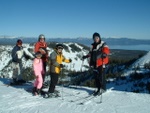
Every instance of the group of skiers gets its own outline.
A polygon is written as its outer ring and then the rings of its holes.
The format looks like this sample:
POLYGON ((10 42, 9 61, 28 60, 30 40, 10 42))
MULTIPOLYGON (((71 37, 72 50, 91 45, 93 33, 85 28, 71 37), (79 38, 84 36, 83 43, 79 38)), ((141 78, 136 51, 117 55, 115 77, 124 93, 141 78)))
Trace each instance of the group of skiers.
MULTIPOLYGON (((46 70, 46 66, 49 65, 50 69, 49 71, 50 77, 51 78, 49 88, 47 93, 49 97, 54 97, 58 96, 58 92, 55 89, 56 84, 57 86, 58 79, 61 71, 64 66, 62 63, 64 62, 68 63, 72 62, 72 59, 66 59, 64 56, 62 50, 63 52, 64 46, 61 44, 56 44, 56 46, 54 49, 54 51, 49 54, 48 55, 47 44, 45 40, 45 37, 42 33, 41 36, 40 34, 37 42, 36 42, 34 47, 35 57, 33 61, 33 69, 35 77, 33 92, 34 95, 39 95, 43 86, 45 79, 46 70)), ((87 58, 90 58, 90 63, 89 61, 90 67, 94 68, 93 69, 93 72, 97 89, 98 90, 93 93, 94 95, 95 96, 101 94, 100 89, 106 90, 106 85, 104 73, 105 65, 108 64, 108 60, 109 48, 104 41, 101 40, 101 38, 100 34, 96 32, 96 33, 93 34, 93 41, 92 46, 88 54, 82 57, 82 61, 83 60, 87 58)), ((26 82, 27 81, 23 80, 22 73, 21 74, 22 68, 22 57, 24 57, 29 58, 29 57, 23 49, 22 45, 22 41, 23 40, 19 39, 16 44, 12 51, 12 64, 13 70, 12 83, 11 81, 10 85, 19 85, 26 82)))

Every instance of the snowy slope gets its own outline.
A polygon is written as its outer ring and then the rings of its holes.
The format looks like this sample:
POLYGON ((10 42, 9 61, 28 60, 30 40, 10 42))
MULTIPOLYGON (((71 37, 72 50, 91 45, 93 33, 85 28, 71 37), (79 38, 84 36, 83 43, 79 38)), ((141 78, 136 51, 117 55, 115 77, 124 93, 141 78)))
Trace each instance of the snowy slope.
POLYGON ((84 100, 82 100, 74 102, 70 102, 71 100, 75 100, 86 96, 91 92, 95 89, 86 87, 68 88, 67 87, 62 89, 61 85, 56 87, 60 92, 63 97, 47 99, 45 99, 39 96, 33 96, 25 90, 23 90, 32 86, 32 84, 31 84, 24 86, 12 87, 10 86, 8 87, 2 84, 7 82, 7 79, 0 79, 0 113, 150 113, 150 95, 146 94, 141 94, 131 93, 119 91, 114 91, 110 89, 102 95, 102 102, 100 105, 100 96, 95 98, 90 101, 88 101, 83 105, 78 104, 84 100))
POLYGON ((132 68, 139 66, 142 67, 145 66, 143 65, 150 62, 150 50, 148 53, 141 58, 139 59, 134 63, 133 62, 132 68))
POLYGON ((148 53, 136 61, 130 66, 128 66, 130 67, 125 69, 121 72, 121 76, 117 78, 113 79, 107 79, 108 82, 107 85, 108 88, 113 87, 114 90, 121 91, 133 92, 140 93, 145 93, 149 94, 150 93, 149 91, 150 79, 149 74, 150 76, 150 70, 148 69, 143 68, 143 67, 145 63, 149 63, 150 61, 150 50, 148 53), (138 68, 134 68, 138 66, 140 68, 136 69, 138 68))
MULTIPOLYGON (((0 49, 0 62, 1 60, 0 67, 0 77, 11 78, 12 74, 11 61, 11 53, 13 46, 5 46, 7 45, 3 46, 1 44, 0 49)), ((67 52, 64 48, 63 53, 64 55, 67 59, 70 58, 72 59, 72 63, 66 64, 68 63, 63 63, 67 66, 65 68, 69 70, 75 71, 79 71, 81 70, 82 62, 81 57, 87 53, 87 51, 75 52, 73 52, 71 47, 69 47, 70 44, 74 44, 78 47, 82 49, 83 47, 79 45, 76 43, 64 43, 64 45, 68 46, 69 50, 69 52, 67 52)), ((24 50, 26 53, 32 57, 33 57, 34 52, 33 51, 34 47, 29 44, 23 44, 24 50), (28 49, 31 49, 32 51, 33 52, 29 52, 28 49)), ((32 67, 32 60, 27 60, 27 62, 24 58, 23 61, 23 66, 26 70, 27 67, 32 67)), ((49 56, 52 51, 53 53, 53 48, 47 48, 50 50, 49 54, 49 56)), ((88 63, 86 59, 84 62, 84 65, 88 65, 88 63)), ((82 67, 82 70, 86 70, 86 68, 82 67)), ((48 69, 48 66, 47 67, 48 69)))
POLYGON ((2 69, 7 65, 11 58, 11 56, 10 58, 11 54, 12 46, 0 46, 0 53, 1 51, 0 57, 0 61, 1 61, 0 65, 0 69, 2 69))
MULTIPOLYGON (((79 46, 76 42, 75 45, 81 49, 83 51, 77 52, 72 52, 71 47, 69 47, 70 44, 74 44, 72 43, 63 43, 67 46, 68 46, 70 52, 65 52, 67 51, 63 50, 63 53, 66 58, 68 58, 72 59, 72 62, 70 64, 64 63, 64 64, 69 67, 67 68, 73 71, 80 71, 82 67, 82 71, 83 70, 86 70, 86 68, 80 66, 82 66, 82 60, 77 57, 78 56, 82 57, 82 56, 87 54, 87 51, 85 51, 84 52, 83 47, 79 46)), ((88 65, 88 64, 87 60, 84 60, 83 65, 88 65)))
MULTIPOLYGON (((0 64, 0 77, 4 77, 8 78, 12 76, 12 72, 11 57, 11 53, 13 47, 15 47, 10 45, 8 46, 9 45, 2 46, 1 44, 0 48, 1 47, 0 51, 1 55, 0 53, 0 59, 1 63, 0 64)), ((24 68, 29 67, 33 66, 32 65, 32 61, 31 60, 25 61, 27 60, 23 59, 23 64, 24 68)), ((29 44, 23 44, 23 47, 25 48, 23 48, 26 53, 32 58, 33 58, 32 52, 31 54, 27 49, 30 47, 29 44)))
MULTIPOLYGON (((74 102, 70 102, 71 100, 75 100, 81 98, 83 98, 91 93, 94 89, 95 88, 91 88, 79 86, 76 88, 67 88, 69 87, 61 88, 63 87, 59 86, 58 85, 56 89, 60 91, 62 97, 59 98, 45 99, 41 97, 37 96, 33 96, 24 89, 31 88, 32 88, 32 83, 27 84, 23 86, 9 87, 6 86, 5 83, 9 83, 9 79, 0 78, 0 113, 150 113, 150 95, 148 94, 143 93, 139 94, 130 92, 132 87, 133 82, 129 84, 127 81, 128 79, 125 80, 120 82, 119 81, 113 82, 107 84, 108 91, 107 92, 103 94, 102 101, 104 101, 100 104, 99 105, 100 99, 100 97, 97 97, 88 102, 84 105, 80 105, 78 104, 84 100, 82 100, 74 102), (118 84, 120 85, 115 85, 118 84)), ((0 63, 0 68, 1 74, 5 73, 5 76, 11 75, 12 71, 11 70, 11 65, 8 65, 10 58, 11 60, 10 53, 12 46, 6 46, 8 47, 3 46, 5 47, 1 47, 0 52, 1 52, 0 59, 2 63, 0 63)), ((67 69, 74 70, 79 70, 81 69, 82 61, 76 56, 82 56, 87 53, 87 51, 77 52, 72 52, 70 46, 69 49, 70 53, 64 50, 63 51, 66 58, 70 58, 73 60, 71 64, 65 64, 67 69)), ((148 63, 150 59, 150 52, 134 63, 134 65, 148 63)), ((128 76, 133 72, 132 68, 129 69, 124 71, 123 75, 128 76)), ((27 61, 24 60, 24 67, 32 66, 32 62, 31 60, 27 61)), ((28 48, 32 48, 34 47, 30 47, 27 43, 26 48, 26 52, 28 48)), ((84 65, 88 65, 87 61, 84 61, 84 65)), ((65 45, 68 45, 72 43, 69 43, 65 45)), ((78 45, 81 49, 83 48, 78 45)), ((52 53, 52 49, 50 48, 50 49, 52 53)), ((83 70, 85 69, 84 67, 83 70)))

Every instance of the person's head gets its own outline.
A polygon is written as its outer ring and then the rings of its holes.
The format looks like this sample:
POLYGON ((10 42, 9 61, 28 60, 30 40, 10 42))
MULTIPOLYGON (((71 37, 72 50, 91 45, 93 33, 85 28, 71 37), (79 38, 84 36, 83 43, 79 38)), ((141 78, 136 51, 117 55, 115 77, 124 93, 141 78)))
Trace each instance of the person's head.
POLYGON ((35 53, 35 57, 39 59, 43 56, 42 55, 39 51, 35 53))
POLYGON ((62 53, 63 48, 64 48, 62 44, 57 44, 56 46, 56 50, 60 53, 62 53))
POLYGON ((18 39, 16 43, 17 46, 22 46, 22 40, 20 39, 18 39))
POLYGON ((44 42, 45 40, 45 36, 42 34, 40 34, 38 40, 40 42, 44 42))
POLYGON ((99 33, 95 32, 93 35, 93 39, 95 43, 101 43, 101 37, 99 33))

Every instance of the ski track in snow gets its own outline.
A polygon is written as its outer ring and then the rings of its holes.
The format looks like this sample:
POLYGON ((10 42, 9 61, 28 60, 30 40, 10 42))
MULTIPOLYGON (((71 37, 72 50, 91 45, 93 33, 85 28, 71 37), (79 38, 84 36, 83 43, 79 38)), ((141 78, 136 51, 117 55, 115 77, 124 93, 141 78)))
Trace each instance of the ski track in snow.
MULTIPOLYGON (((87 96, 88 96, 88 92, 89 93, 94 90, 94 89, 86 87, 82 87, 72 88, 63 87, 63 100, 62 97, 56 98, 52 98, 46 99, 40 96, 32 96, 32 94, 24 90, 24 86, 18 88, 9 86, 10 87, 4 86, 2 82, 0 82, 0 113, 150 113, 150 95, 146 94, 138 94, 126 92, 109 90, 102 95, 102 103, 98 103, 100 102, 100 96, 94 98, 82 105, 78 104, 83 101, 82 99, 78 101, 72 102, 69 101, 74 100, 87 96)), ((57 90, 59 90, 61 95, 62 95, 62 87, 60 86, 56 86, 57 90)))

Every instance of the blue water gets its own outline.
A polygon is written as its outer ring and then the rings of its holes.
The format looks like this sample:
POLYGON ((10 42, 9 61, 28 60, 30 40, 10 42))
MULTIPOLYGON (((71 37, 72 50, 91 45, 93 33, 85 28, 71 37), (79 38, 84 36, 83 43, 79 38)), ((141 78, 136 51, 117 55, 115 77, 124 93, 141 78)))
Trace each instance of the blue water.
POLYGON ((109 45, 109 48, 112 49, 118 49, 131 50, 141 50, 150 51, 150 45, 122 45, 124 46, 118 45, 109 45))
MULTIPOLYGON (((111 48, 109 49, 117 49, 132 50, 141 50, 150 51, 150 45, 122 45, 124 46, 120 45, 109 45, 109 44, 107 45, 111 48)), ((50 41, 63 42, 75 42, 83 44, 90 47, 92 42, 93 41, 88 39, 86 40, 69 39, 65 39, 65 40, 60 38, 59 40, 57 39, 58 40, 54 39, 50 39, 50 41)))

